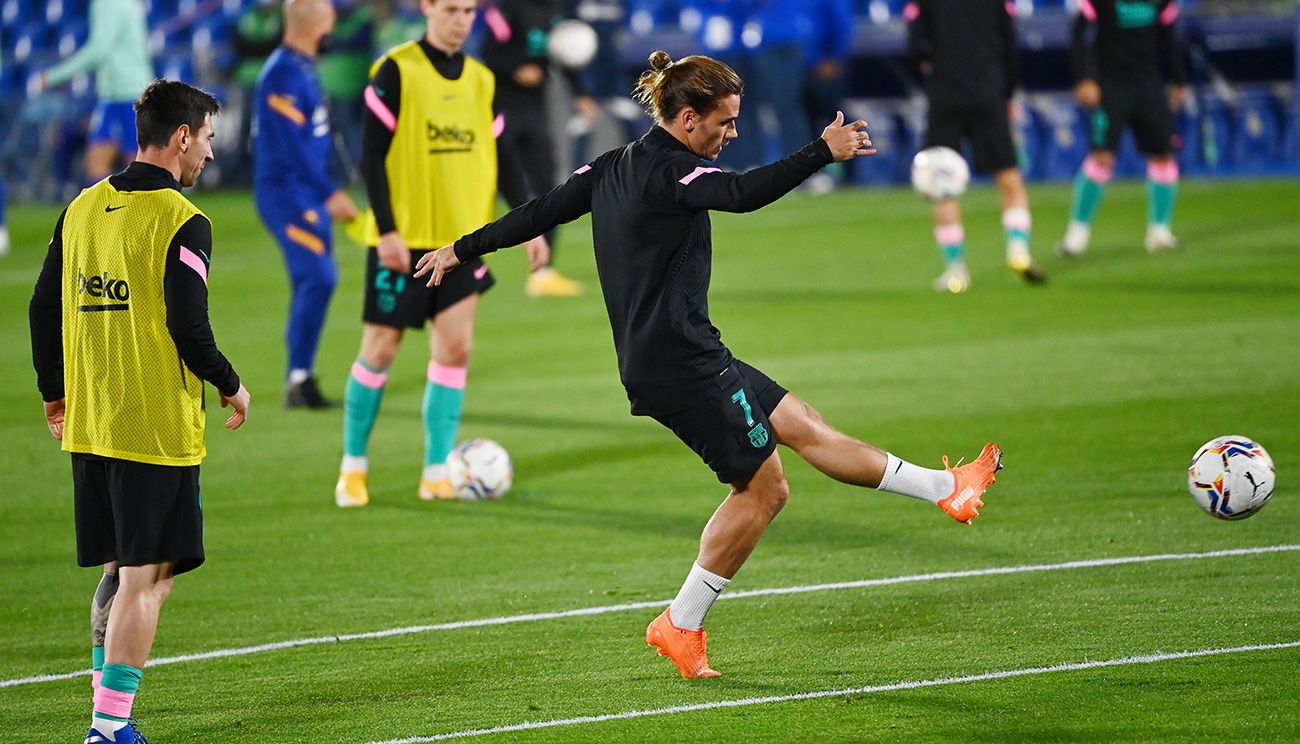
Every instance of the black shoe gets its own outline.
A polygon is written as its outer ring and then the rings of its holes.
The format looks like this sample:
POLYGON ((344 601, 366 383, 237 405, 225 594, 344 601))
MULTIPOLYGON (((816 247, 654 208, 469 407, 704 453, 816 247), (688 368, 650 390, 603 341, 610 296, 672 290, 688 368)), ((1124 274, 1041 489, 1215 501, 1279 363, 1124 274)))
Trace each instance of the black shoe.
POLYGON ((284 407, 291 408, 326 409, 332 407, 331 403, 321 395, 314 375, 298 383, 289 385, 284 398, 284 407))

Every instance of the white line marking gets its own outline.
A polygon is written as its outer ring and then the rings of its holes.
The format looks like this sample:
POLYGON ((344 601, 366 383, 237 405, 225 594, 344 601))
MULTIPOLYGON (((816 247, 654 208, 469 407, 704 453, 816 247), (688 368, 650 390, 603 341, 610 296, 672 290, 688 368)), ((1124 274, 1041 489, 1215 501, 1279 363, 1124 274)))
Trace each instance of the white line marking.
POLYGON ((1160 662, 1235 653, 1283 649, 1300 648, 1300 641, 1166 653, 1159 652, 1147 655, 990 672, 981 674, 913 681, 784 695, 737 699, 670 707, 517 724, 374 742, 369 744, 416 744, 486 735, 679 713, 851 695, 860 695, 1010 678, 1031 675, 1160 662))
MULTIPOLYGON (((1047 564, 1036 564, 920 574, 845 582, 736 591, 724 594, 718 599, 725 600, 883 586, 950 579, 1099 567, 1179 560, 1189 560, 1300 551, 1300 544, 1278 545, 1205 552, 1116 557, 1047 564)), ((385 638, 431 632, 598 615, 635 610, 661 608, 669 602, 669 598, 648 601, 546 612, 465 620, 434 624, 401 627, 367 632, 306 638, 159 658, 148 661, 145 668, 219 658, 227 658, 308 646, 385 638)), ((70 672, 0 680, 0 689, 22 685, 66 680, 90 675, 89 669, 70 672)))

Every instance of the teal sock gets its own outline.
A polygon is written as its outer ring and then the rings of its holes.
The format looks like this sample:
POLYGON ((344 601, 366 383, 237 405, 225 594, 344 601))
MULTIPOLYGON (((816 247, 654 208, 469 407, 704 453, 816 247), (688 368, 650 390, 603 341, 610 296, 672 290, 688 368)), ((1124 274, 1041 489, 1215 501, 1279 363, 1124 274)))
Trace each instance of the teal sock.
POLYGON ((1104 184, 1090 178, 1081 170, 1075 179, 1071 209, 1071 221, 1091 225, 1103 195, 1105 188, 1104 184))
POLYGON ((465 389, 450 387, 428 381, 426 385, 422 411, 426 434, 425 465, 440 465, 445 462, 455 443, 455 439, 462 413, 465 389))
POLYGON ((950 264, 964 260, 964 242, 956 242, 958 243, 939 244, 939 250, 940 254, 946 264, 950 264))
POLYGON ((1177 193, 1177 182, 1169 183, 1159 183, 1148 179, 1147 186, 1149 205, 1148 220, 1150 224, 1170 225, 1177 193))
POLYGON ((97 647, 92 647, 92 672, 101 672, 103 671, 105 656, 105 648, 101 646, 97 647))
POLYGON ((368 442, 380 405, 387 376, 385 371, 371 369, 358 360, 354 364, 345 388, 344 401, 344 455, 364 458, 367 452, 368 442))
POLYGON ((118 693, 134 698, 138 690, 142 677, 142 670, 128 665, 108 663, 103 665, 103 674, 100 684, 100 692, 96 696, 94 718, 123 722, 129 720, 130 698, 126 703, 126 709, 118 708, 118 712, 127 712, 125 716, 100 710, 101 706, 121 706, 123 702, 109 698, 117 697, 110 693, 118 693))

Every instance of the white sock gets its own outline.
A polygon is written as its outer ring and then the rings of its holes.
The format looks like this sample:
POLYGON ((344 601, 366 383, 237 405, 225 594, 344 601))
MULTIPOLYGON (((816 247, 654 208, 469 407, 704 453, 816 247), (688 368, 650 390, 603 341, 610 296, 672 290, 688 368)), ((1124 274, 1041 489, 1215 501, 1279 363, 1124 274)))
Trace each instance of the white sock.
POLYGON ((368 472, 368 458, 364 456, 351 456, 345 455, 342 460, 340 470, 344 472, 350 472, 359 471, 364 473, 368 472))
POLYGON ((425 465, 422 471, 422 478, 427 481, 432 482, 443 480, 447 478, 447 469, 445 464, 437 464, 433 465, 425 465))
POLYGON ((731 581, 706 570, 695 562, 678 594, 670 605, 669 613, 673 626, 688 630, 697 630, 701 628, 705 616, 722 591, 731 581))
POLYGON ((98 733, 115 737, 116 732, 128 725, 128 721, 119 721, 101 717, 97 715, 92 715, 91 727, 98 733))
POLYGON ((288 379, 288 383, 292 385, 300 384, 308 379, 312 376, 312 371, 307 369, 293 369, 289 371, 288 379))
POLYGON ((955 486, 955 478, 945 470, 926 469, 900 459, 887 452, 887 462, 884 475, 877 489, 909 496, 936 504, 951 494, 955 486))

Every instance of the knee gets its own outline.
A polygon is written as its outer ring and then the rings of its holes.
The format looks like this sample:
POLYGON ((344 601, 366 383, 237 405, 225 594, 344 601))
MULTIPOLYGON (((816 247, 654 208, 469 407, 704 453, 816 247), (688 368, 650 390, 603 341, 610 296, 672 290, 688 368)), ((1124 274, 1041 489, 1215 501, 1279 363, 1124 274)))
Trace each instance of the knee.
POLYGON ((775 518, 784 507, 788 501, 790 493, 788 482, 783 476, 771 484, 769 488, 765 489, 764 502, 768 510, 770 518, 775 518))
POLYGON ((157 604, 161 606, 169 596, 173 588, 174 580, 171 576, 156 582, 153 588, 153 593, 156 600, 157 604))
POLYGON ((815 441, 819 429, 825 425, 825 420, 817 410, 802 400, 794 399, 789 411, 792 415, 780 417, 780 424, 774 421, 773 426, 779 442, 796 450, 815 441))
POLYGON ((445 366, 460 367, 467 367, 472 350, 472 337, 466 336, 440 341, 435 355, 437 363, 445 366))

